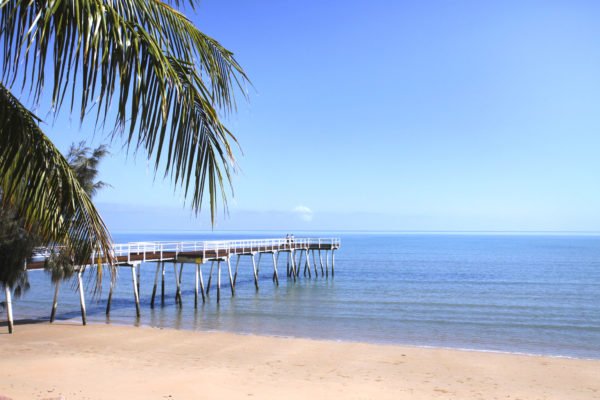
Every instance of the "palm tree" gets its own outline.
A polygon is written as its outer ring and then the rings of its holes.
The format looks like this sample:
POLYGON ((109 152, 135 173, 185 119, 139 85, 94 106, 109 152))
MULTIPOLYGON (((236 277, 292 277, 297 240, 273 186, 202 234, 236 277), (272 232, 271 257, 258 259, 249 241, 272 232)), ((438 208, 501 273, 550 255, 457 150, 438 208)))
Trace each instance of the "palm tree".
POLYGON ((109 185, 105 182, 96 180, 98 173, 98 166, 100 162, 109 152, 107 146, 102 144, 93 149, 87 146, 85 141, 82 141, 77 144, 72 143, 66 155, 66 159, 77 178, 84 191, 92 198, 96 195, 97 191, 109 185))
MULTIPOLYGON (((109 185, 105 182, 97 180, 98 170, 98 166, 100 162, 109 152, 107 146, 103 144, 93 149, 87 146, 85 141, 82 141, 77 144, 73 143, 65 156, 69 165, 81 187, 91 200, 99 190, 109 185)), ((72 254, 66 249, 61 247, 57 249, 52 249, 50 256, 46 261, 45 269, 50 272, 53 283, 58 284, 63 280, 71 278, 77 270, 72 260, 72 254)))
MULTIPOLYGON (((72 251, 74 263, 87 264, 93 252, 102 252, 110 265, 110 236, 100 216, 66 160, 42 131, 41 122, 16 96, 25 95, 36 107, 48 91, 53 115, 65 109, 77 113, 82 121, 93 115, 97 126, 112 130, 112 139, 126 144, 129 149, 145 153, 149 160, 153 160, 156 174, 160 169, 176 185, 182 185, 193 209, 198 213, 205 201, 209 202, 211 218, 214 224, 218 198, 226 208, 226 194, 235 163, 232 145, 236 140, 219 118, 235 109, 235 93, 247 84, 246 75, 231 53, 215 40, 202 32, 177 9, 184 5, 181 0, 62 0, 42 1, 8 0, 0 3, 0 43, 2 55, 0 77, 0 187, 3 205, 12 207, 28 232, 35 234, 43 245, 59 243, 72 251)), ((102 268, 97 268, 99 286, 102 268)), ((196 0, 188 3, 194 8, 196 0)), ((3 270, 12 266, 0 265, 3 270)))

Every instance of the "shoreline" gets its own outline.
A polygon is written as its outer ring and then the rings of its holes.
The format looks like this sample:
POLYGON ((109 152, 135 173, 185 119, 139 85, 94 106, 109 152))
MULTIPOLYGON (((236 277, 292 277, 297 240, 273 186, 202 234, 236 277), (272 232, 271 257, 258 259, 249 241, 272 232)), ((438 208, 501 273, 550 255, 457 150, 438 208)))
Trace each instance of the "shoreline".
POLYGON ((136 327, 112 324, 92 324, 85 327, 67 321, 18 325, 14 335, 0 334, 0 369, 9 372, 0 375, 0 395, 14 399, 29 398, 101 399, 106 398, 192 398, 202 394, 207 397, 234 398, 253 396, 259 398, 323 398, 327 397, 352 398, 415 398, 420 399, 451 398, 472 399, 502 397, 520 398, 577 399, 600 399, 600 361, 572 358, 465 350, 267 336, 221 332, 193 331, 143 326, 136 327))
MULTIPOLYGON (((364 340, 336 339, 332 339, 303 336, 280 335, 264 333, 258 333, 239 331, 203 329, 199 330, 183 328, 154 326, 142 324, 137 325, 116 322, 102 322, 91 320, 86 323, 92 325, 124 327, 139 328, 162 329, 179 331, 203 333, 222 333, 243 336, 272 338, 279 339, 291 339, 348 344, 363 344, 379 346, 397 347, 421 349, 458 351, 497 354, 551 358, 573 360, 596 361, 600 361, 600 358, 571 356, 567 355, 537 353, 479 348, 455 347, 432 345, 423 345, 411 343, 396 343, 381 341, 382 342, 364 340)), ((82 324, 76 319, 69 319, 57 320, 52 324, 78 325, 82 324)), ((31 319, 32 323, 25 323, 26 325, 37 324, 49 324, 49 318, 44 319, 31 319)), ((0 328, 6 328, 5 323, 0 323, 0 328)), ((15 326, 23 325, 17 321, 15 326)))
MULTIPOLYGON (((378 346, 398 347, 416 349, 443 350, 465 352, 471 352, 510 355, 537 357, 543 357, 561 359, 591 361, 600 361, 600 358, 582 357, 552 354, 534 353, 485 349, 454 347, 430 345, 423 345, 408 343, 398 343, 337 339, 328 339, 299 336, 260 334, 248 332, 241 332, 213 330, 194 330, 182 328, 158 327, 143 325, 135 326, 135 327, 141 327, 159 329, 169 329, 193 332, 222 333, 244 336, 253 336, 269 338, 291 339, 292 340, 296 339, 321 342, 326 342, 346 344, 362 344, 378 346)), ((125 326, 134 326, 130 325, 114 323, 108 323, 105 325, 125 326)), ((91 324, 97 324, 95 321, 91 324)))

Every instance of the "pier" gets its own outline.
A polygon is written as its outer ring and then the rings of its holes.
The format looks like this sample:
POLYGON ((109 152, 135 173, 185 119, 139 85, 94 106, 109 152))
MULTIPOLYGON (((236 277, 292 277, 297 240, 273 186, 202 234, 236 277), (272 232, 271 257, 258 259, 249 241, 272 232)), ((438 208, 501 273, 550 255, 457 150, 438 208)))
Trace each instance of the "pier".
MULTIPOLYGON (((213 273, 216 265, 216 301, 220 303, 222 263, 226 265, 231 296, 235 296, 235 290, 241 257, 250 257, 255 288, 259 291, 259 266, 264 257, 273 266, 272 283, 279 286, 280 272, 278 268, 281 253, 285 254, 285 276, 295 282, 301 275, 309 278, 313 276, 333 277, 335 273, 335 251, 341 247, 340 238, 289 238, 206 241, 160 242, 135 242, 113 245, 112 256, 116 267, 130 268, 131 274, 133 298, 135 303, 137 317, 141 315, 140 298, 140 271, 142 263, 155 262, 156 266, 150 306, 154 308, 160 277, 160 287, 161 305, 165 302, 165 268, 167 264, 172 263, 176 286, 175 299, 177 306, 182 307, 181 290, 183 265, 192 265, 195 269, 195 287, 194 306, 197 307, 200 299, 205 303, 213 282, 213 273), (210 262, 210 268, 206 285, 201 266, 210 262), (232 268, 232 258, 235 258, 235 267, 232 268)), ((80 299, 82 323, 86 325, 86 309, 82 275, 86 268, 98 267, 98 259, 103 260, 102 255, 93 254, 88 265, 82 265, 77 268, 78 289, 80 299)), ((50 322, 54 321, 58 304, 60 282, 56 282, 50 318, 50 322)), ((37 260, 26 264, 27 270, 39 270, 44 268, 45 260, 37 260)), ((110 315, 111 304, 115 281, 111 279, 105 314, 110 315)), ((10 305, 10 292, 6 291, 9 321, 9 330, 12 331, 12 309, 10 305)))

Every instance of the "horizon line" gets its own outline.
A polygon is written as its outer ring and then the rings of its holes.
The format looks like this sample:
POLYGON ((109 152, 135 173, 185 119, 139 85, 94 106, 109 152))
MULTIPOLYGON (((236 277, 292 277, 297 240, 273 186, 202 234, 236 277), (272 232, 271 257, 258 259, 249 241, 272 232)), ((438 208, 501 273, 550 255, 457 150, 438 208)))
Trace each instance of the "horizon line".
POLYGON ((368 229, 364 230, 348 229, 290 229, 286 230, 282 229, 229 229, 225 230, 211 229, 141 229, 139 230, 115 230, 110 232, 119 234, 130 233, 203 233, 213 233, 246 232, 284 232, 288 231, 297 232, 329 232, 352 233, 387 233, 410 234, 479 234, 477 233, 486 234, 586 234, 590 235, 595 234, 600 234, 600 230, 384 230, 368 229))

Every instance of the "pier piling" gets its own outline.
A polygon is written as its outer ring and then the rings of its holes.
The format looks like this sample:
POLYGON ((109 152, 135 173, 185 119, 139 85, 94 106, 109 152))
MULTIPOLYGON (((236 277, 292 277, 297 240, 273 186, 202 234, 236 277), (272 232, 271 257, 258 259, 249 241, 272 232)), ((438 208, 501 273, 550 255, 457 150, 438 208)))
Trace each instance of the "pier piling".
POLYGON ((134 296, 134 299, 136 307, 136 315, 139 319, 140 315, 140 303, 139 301, 138 282, 136 278, 136 266, 135 264, 131 266, 132 276, 132 280, 134 296))
POLYGON ((140 289, 141 275, 141 262, 139 265, 138 263, 136 267, 137 273, 137 290, 138 294, 140 293, 140 289))
POLYGON ((161 283, 161 305, 164 305, 165 299, 165 264, 163 260, 161 263, 162 278, 161 283))
POLYGON ((198 264, 196 264, 195 269, 195 292, 194 303, 194 307, 197 308, 198 301, 199 281, 199 277, 198 264))
POLYGON ((331 251, 332 262, 331 269, 332 278, 334 275, 335 259, 334 250, 333 248, 331 251))
POLYGON ((305 262, 305 268, 308 272, 309 279, 310 278, 312 277, 311 273, 310 256, 309 251, 307 248, 305 251, 306 264, 305 262))
MULTIPOLYGON (((176 284, 176 289, 175 302, 180 306, 182 306, 181 296, 180 285, 180 279, 178 275, 177 266, 178 265, 174 262, 173 264, 174 268, 174 272, 176 284)), ((180 264, 183 265, 183 264, 184 263, 180 264)))
POLYGON ((238 272, 238 268, 241 256, 240 254, 237 254, 237 259, 235 268, 235 272, 233 282, 234 288, 236 283, 238 272))
MULTIPOLYGON (((296 274, 298 278, 300 275, 300 271, 302 266, 303 256, 302 249, 300 249, 296 252, 298 252, 298 259, 296 263, 296 274)), ((305 270, 304 272, 304 276, 306 274, 305 270)))
POLYGON ((202 270, 202 263, 197 263, 196 266, 199 278, 200 284, 200 289, 203 303, 205 303, 206 299, 205 298, 205 291, 203 279, 202 270))
POLYGON ((180 307, 182 304, 182 298, 181 293, 182 291, 181 286, 182 288, 183 270, 184 262, 181 262, 180 265, 178 280, 179 286, 179 299, 180 307))
POLYGON ((179 282, 180 288, 182 284, 183 270, 184 262, 182 262, 180 263, 179 276, 179 282))
POLYGON ((114 279, 111 279, 110 285, 108 298, 107 300, 106 315, 109 316, 110 312, 111 305, 113 292, 114 283, 114 279))
POLYGON ((156 267, 155 278, 152 292, 151 299, 151 308, 154 308, 155 297, 157 289, 158 279, 160 270, 160 266, 161 262, 157 262, 156 267))
POLYGON ((254 281, 256 290, 257 292, 259 288, 258 281, 258 277, 256 265, 255 260, 255 256, 253 252, 251 255, 253 268, 254 276, 254 281))
POLYGON ((321 251, 319 248, 318 252, 320 265, 321 271, 322 276, 324 276, 323 260, 322 258, 321 251))
POLYGON ((276 259, 275 252, 272 252, 271 255, 272 255, 274 271, 273 278, 275 281, 277 286, 279 286, 278 272, 277 269, 277 259, 279 255, 279 253, 277 253, 277 257, 276 259))
POLYGON ((6 307, 7 311, 8 328, 9 334, 13 334, 13 329, 14 323, 13 319, 12 304, 11 289, 7 286, 5 286, 6 307))
POLYGON ((218 260, 217 263, 217 303, 221 302, 220 301, 220 297, 221 281, 221 260, 218 260))
POLYGON ((211 285, 213 269, 214 265, 214 261, 211 261, 211 265, 209 274, 209 278, 207 284, 206 290, 206 294, 209 295, 211 285))
POLYGON ((231 266, 230 262, 230 258, 228 255, 227 259, 227 263, 229 278, 231 292, 232 298, 235 294, 235 289, 232 274, 231 266))
POLYGON ((297 273, 296 271, 296 267, 294 249, 290 250, 291 266, 291 273, 293 277, 294 283, 296 280, 297 273))
POLYGON ((79 289, 80 303, 82 322, 83 326, 87 324, 86 317, 86 310, 84 293, 84 289, 83 285, 82 276, 83 271, 80 269, 78 272, 78 283, 79 289))

